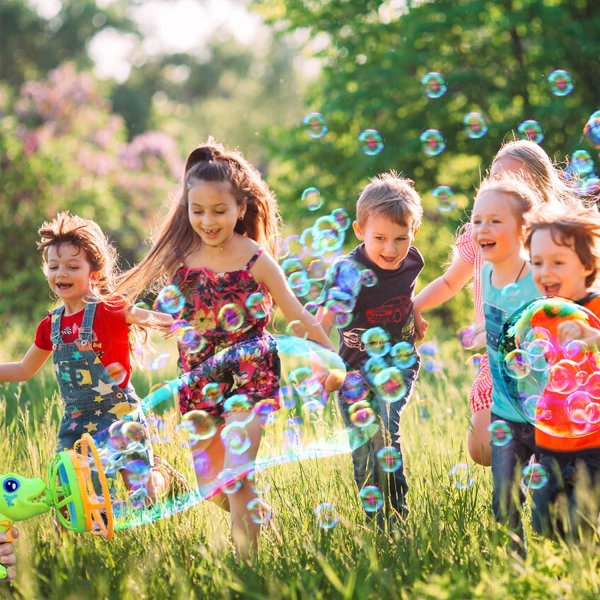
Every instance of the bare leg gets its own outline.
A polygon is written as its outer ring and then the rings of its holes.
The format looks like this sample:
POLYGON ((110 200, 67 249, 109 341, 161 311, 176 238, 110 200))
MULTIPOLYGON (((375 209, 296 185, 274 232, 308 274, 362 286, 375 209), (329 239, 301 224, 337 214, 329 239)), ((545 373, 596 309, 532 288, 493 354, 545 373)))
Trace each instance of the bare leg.
POLYGON ((468 434, 468 447, 469 453, 473 461, 483 466, 491 466, 491 448, 490 444, 491 438, 491 434, 488 429, 491 422, 491 408, 485 408, 472 414, 471 423, 468 434))
MULTIPOLYGON (((240 489, 229 496, 232 526, 232 539, 239 558, 246 561, 257 552, 258 541, 261 525, 253 521, 247 507, 249 502, 258 497, 247 480, 243 478, 240 489)), ((250 440, 250 446, 247 451, 248 463, 249 468, 252 468, 260 445, 263 429, 256 415, 249 413, 237 413, 226 418, 226 424, 234 422, 245 422, 245 428, 250 440)), ((229 449, 225 447, 225 458, 224 465, 225 469, 234 467, 236 458, 229 449)))

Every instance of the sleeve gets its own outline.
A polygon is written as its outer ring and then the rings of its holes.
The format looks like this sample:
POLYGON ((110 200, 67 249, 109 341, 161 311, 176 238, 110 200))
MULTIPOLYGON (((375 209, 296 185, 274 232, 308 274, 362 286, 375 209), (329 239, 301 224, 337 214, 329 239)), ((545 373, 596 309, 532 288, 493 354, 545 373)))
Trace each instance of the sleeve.
POLYGON ((455 247, 460 258, 464 261, 470 264, 474 264, 478 255, 477 249, 472 239, 472 227, 470 223, 467 223, 462 234, 459 237, 455 243, 455 247))
POLYGON ((44 350, 48 351, 52 351, 51 330, 51 320, 48 315, 46 318, 42 320, 38 326, 36 333, 34 342, 37 347, 44 350))

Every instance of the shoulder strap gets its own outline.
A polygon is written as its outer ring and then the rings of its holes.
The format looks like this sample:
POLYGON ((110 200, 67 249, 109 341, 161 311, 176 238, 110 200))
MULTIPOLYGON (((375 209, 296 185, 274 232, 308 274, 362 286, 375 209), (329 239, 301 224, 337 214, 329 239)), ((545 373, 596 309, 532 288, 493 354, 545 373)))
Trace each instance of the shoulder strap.
POLYGON ((97 303, 97 299, 91 299, 86 305, 82 322, 79 332, 79 340, 84 341, 92 342, 92 329, 97 303))
POLYGON ((252 256, 246 265, 246 270, 250 270, 253 265, 261 254, 262 254, 262 249, 259 248, 256 253, 252 256))
POLYGON ((64 306, 60 306, 53 310, 51 314, 49 315, 51 320, 51 340, 53 344, 62 343, 62 338, 60 332, 61 317, 64 312, 64 306))

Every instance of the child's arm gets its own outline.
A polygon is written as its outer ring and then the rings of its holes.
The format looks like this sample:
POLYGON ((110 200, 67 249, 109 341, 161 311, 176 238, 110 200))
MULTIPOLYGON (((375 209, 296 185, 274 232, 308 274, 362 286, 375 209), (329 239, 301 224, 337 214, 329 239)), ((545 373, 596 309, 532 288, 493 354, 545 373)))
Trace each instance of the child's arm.
POLYGON ((0 381, 7 382, 25 381, 31 378, 43 365, 52 352, 42 349, 33 344, 26 353, 22 360, 18 362, 0 363, 0 381))
POLYGON ((258 259, 252 269, 253 274, 257 282, 262 283, 267 287, 275 303, 280 309, 296 335, 302 336, 306 334, 308 338, 330 349, 335 350, 326 333, 315 317, 303 308, 289 286, 281 269, 275 260, 264 251, 258 259))
POLYGON ((600 347, 600 331, 590 326, 580 322, 574 321, 566 321, 558 324, 558 333, 559 343, 562 344, 574 340, 582 340, 586 345, 600 347))
POLYGON ((133 306, 125 310, 126 321, 131 324, 143 325, 164 330, 170 331, 170 328, 174 321, 173 316, 167 313, 159 312, 133 306))
POLYGON ((420 314, 424 310, 434 307, 445 302, 451 298, 470 281, 473 275, 473 264, 464 260, 457 254, 450 266, 445 273, 425 286, 415 297, 414 302, 414 311, 420 314))
POLYGON ((329 335, 335 319, 335 315, 332 311, 326 310, 324 306, 320 306, 317 312, 316 318, 327 335, 329 335))

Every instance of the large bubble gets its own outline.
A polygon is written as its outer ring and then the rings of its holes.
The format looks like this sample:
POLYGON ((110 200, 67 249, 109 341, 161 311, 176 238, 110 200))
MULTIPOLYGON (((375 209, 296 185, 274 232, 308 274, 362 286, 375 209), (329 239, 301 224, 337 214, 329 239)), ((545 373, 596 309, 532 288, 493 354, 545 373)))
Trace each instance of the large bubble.
POLYGON ((558 333, 561 324, 571 321, 600 329, 600 319, 580 305, 560 298, 542 298, 529 303, 512 315, 506 323, 499 341, 498 355, 503 382, 513 405, 518 414, 544 432, 557 437, 573 438, 589 435, 600 430, 600 398, 595 397, 595 381, 600 379, 600 366, 595 349, 586 347, 580 340, 569 340, 560 344, 558 333))
POLYGON ((593 112, 589 118, 585 125, 583 130, 583 134, 586 140, 592 147, 597 149, 600 148, 600 110, 593 112))

